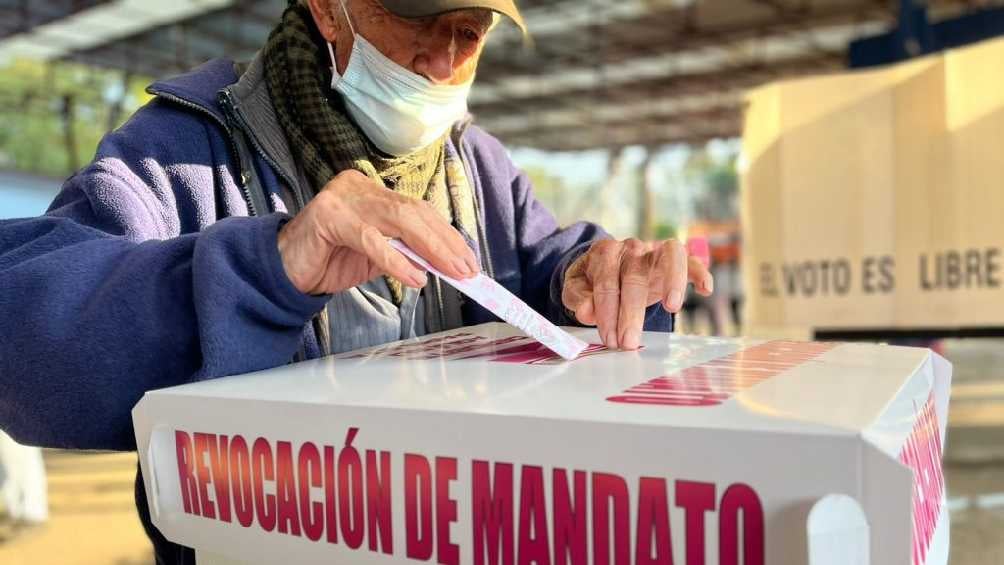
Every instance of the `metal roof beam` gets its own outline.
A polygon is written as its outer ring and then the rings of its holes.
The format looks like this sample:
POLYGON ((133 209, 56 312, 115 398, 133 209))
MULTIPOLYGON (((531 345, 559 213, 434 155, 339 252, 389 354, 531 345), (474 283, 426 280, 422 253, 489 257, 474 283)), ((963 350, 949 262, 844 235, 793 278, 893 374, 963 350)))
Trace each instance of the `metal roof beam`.
POLYGON ((581 151, 602 148, 616 148, 637 145, 662 145, 676 143, 693 143, 704 142, 712 139, 734 137, 741 127, 740 123, 722 118, 711 122, 685 122, 655 123, 640 127, 636 125, 601 128, 591 130, 563 131, 544 131, 518 135, 499 137, 503 142, 510 146, 524 146, 553 151, 581 151))
POLYGON ((599 65, 613 66, 628 63, 646 53, 669 54, 678 51, 720 45, 741 40, 783 35, 798 30, 857 23, 865 21, 878 21, 888 25, 894 18, 886 9, 878 7, 873 0, 855 0, 850 3, 809 9, 799 18, 779 18, 771 11, 755 9, 745 21, 732 20, 718 24, 698 20, 697 27, 689 32, 681 27, 682 15, 679 10, 652 13, 633 20, 619 21, 592 28, 578 29, 550 37, 536 39, 533 51, 524 50, 520 39, 505 39, 486 51, 480 65, 485 70, 480 77, 484 82, 504 81, 515 73, 520 74, 541 75, 573 68, 594 69, 599 65), (589 49, 593 34, 603 35, 602 51, 598 52, 589 49))
POLYGON ((117 42, 74 53, 66 57, 67 60, 104 67, 118 67, 124 63, 130 71, 157 77, 186 70, 215 57, 228 56, 237 59, 247 59, 263 45, 264 41, 278 17, 278 12, 274 18, 260 13, 262 0, 251 3, 242 3, 182 22, 160 26, 117 42))
POLYGON ((21 33, 27 33, 36 27, 66 18, 72 15, 105 3, 111 0, 54 0, 43 2, 28 0, 0 0, 0 39, 21 33))
POLYGON ((228 5, 234 0, 173 0, 169 2, 150 2, 146 0, 116 0, 111 2, 101 3, 68 16, 34 28, 27 32, 0 41, 0 59, 21 56, 48 59, 58 58, 70 53, 117 41, 148 29, 168 23, 187 20, 214 8, 228 5))
POLYGON ((480 117, 485 117, 516 112, 531 115, 580 108, 587 114, 592 114, 600 104, 636 105, 649 103, 653 100, 673 99, 686 96, 709 95, 727 90, 749 88, 780 77, 802 75, 842 67, 844 62, 842 54, 819 55, 814 54, 774 64, 756 60, 710 72, 692 73, 649 78, 600 93, 587 87, 566 91, 559 96, 547 95, 523 99, 502 98, 486 103, 472 103, 472 111, 480 117))

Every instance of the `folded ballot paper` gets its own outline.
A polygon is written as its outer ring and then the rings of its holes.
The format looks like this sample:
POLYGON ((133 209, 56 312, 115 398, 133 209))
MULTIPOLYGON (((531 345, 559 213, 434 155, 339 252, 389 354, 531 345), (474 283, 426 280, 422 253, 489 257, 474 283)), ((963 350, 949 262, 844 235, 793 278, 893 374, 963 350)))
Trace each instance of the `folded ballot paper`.
POLYGON ((605 351, 592 328, 566 330, 591 345, 571 363, 509 325, 491 323, 260 372, 148 392, 132 413, 153 522, 170 540, 196 549, 200 565, 250 563, 549 565, 766 565, 946 565, 949 531, 942 464, 951 367, 929 350, 856 344, 740 340, 645 334, 641 352, 605 351))
POLYGON ((439 271, 400 240, 391 239, 389 244, 423 268, 444 280, 465 295, 484 307, 502 320, 516 327, 564 359, 573 360, 587 349, 588 344, 556 326, 503 286, 482 272, 467 280, 454 279, 439 271))

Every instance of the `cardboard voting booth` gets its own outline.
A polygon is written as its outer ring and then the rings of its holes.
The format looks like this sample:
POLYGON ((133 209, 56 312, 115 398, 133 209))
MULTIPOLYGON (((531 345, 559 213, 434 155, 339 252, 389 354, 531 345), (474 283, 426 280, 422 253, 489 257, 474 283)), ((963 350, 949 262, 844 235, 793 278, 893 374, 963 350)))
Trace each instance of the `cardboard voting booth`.
POLYGON ((1004 315, 1004 243, 1000 219, 1004 213, 1004 168, 1000 167, 1004 136, 1004 42, 996 40, 881 69, 786 81, 765 86, 748 93, 744 133, 743 210, 747 333, 758 335, 811 335, 810 331, 792 333, 787 330, 999 328, 1004 315))
MULTIPOLYGON (((679 564, 946 565, 949 527, 941 467, 951 367, 929 350, 867 345, 740 340, 645 334, 640 352, 613 352, 592 344, 579 359, 567 363, 509 325, 489 324, 255 373, 149 392, 133 410, 135 431, 153 522, 170 540, 196 548, 200 563, 338 563, 355 565, 424 562, 451 564, 679 564)), ((570 329, 578 337, 596 344, 595 329, 570 329)))

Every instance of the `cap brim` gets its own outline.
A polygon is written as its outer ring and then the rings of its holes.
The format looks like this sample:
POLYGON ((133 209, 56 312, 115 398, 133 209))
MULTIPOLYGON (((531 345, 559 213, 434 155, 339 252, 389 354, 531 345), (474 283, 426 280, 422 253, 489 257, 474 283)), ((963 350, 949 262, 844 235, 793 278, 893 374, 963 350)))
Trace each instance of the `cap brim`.
POLYGON ((386 9, 398 16, 408 18, 425 17, 457 10, 479 8, 491 10, 506 16, 519 26, 523 31, 527 31, 525 23, 516 5, 514 0, 423 0, 419 1, 411 0, 380 0, 386 9))

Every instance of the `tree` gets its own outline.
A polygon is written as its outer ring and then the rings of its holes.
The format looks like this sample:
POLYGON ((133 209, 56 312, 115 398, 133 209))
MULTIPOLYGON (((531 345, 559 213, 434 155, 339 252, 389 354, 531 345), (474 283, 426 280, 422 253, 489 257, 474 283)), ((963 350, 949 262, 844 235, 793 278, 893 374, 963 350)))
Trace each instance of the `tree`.
POLYGON ((0 167, 41 175, 60 177, 73 173, 76 166, 90 161, 100 140, 109 128, 121 125, 122 121, 150 98, 144 90, 149 81, 142 77, 134 77, 118 72, 66 63, 47 63, 25 59, 14 59, 0 70, 0 167))
POLYGON ((739 181, 736 165, 738 158, 738 151, 728 151, 723 154, 714 154, 706 147, 692 153, 685 164, 685 175, 690 183, 697 187, 699 192, 696 201, 697 215, 703 219, 719 221, 734 219, 738 214, 736 203, 739 186, 739 181))

